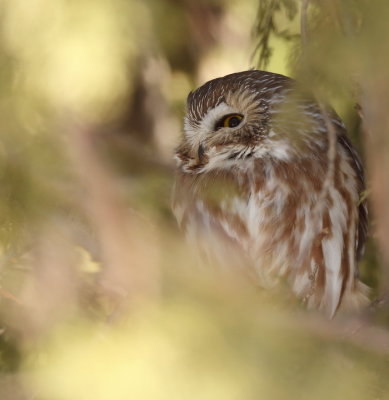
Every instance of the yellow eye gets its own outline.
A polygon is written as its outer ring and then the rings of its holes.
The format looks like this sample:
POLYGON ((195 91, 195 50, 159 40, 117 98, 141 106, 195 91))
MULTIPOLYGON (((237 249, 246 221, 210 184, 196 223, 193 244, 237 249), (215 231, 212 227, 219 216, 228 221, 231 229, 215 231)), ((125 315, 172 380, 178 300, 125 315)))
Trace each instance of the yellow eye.
POLYGON ((221 127, 226 127, 233 128, 238 126, 241 122, 243 118, 243 116, 239 114, 231 114, 224 116, 218 123, 216 126, 216 129, 223 128, 221 127))

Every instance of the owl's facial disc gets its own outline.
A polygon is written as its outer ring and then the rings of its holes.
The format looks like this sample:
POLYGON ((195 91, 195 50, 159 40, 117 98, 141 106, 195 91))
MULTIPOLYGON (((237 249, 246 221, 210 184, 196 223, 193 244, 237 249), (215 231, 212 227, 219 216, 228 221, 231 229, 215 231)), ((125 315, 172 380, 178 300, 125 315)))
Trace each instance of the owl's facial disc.
POLYGON ((229 143, 236 141, 236 135, 243 129, 246 122, 245 115, 237 110, 236 108, 224 103, 222 103, 211 110, 204 118, 202 122, 206 128, 207 132, 202 138, 198 145, 197 156, 197 161, 201 164, 208 162, 208 156, 211 149, 215 150, 216 148, 220 149, 229 143))
POLYGON ((191 148, 193 156, 201 163, 206 155, 208 149, 217 142, 223 141, 228 134, 233 134, 235 130, 241 129, 245 122, 245 117, 240 111, 224 102, 222 102, 209 110, 201 119, 186 118, 184 129, 187 141, 191 148))
POLYGON ((240 155, 242 152, 242 157, 235 157, 236 160, 250 156, 256 147, 261 144, 268 128, 267 123, 267 105, 257 97, 257 93, 247 90, 236 90, 223 93, 221 97, 200 97, 195 103, 191 97, 184 127, 186 144, 188 149, 187 153, 195 165, 213 164, 217 160, 232 160, 231 153, 240 155))

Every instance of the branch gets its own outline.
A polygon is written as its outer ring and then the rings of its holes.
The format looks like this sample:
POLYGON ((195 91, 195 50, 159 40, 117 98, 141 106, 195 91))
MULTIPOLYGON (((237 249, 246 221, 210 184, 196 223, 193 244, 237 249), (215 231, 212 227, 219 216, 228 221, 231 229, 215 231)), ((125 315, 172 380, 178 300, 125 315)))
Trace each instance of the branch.
POLYGON ((101 156, 96 142, 97 130, 87 123, 81 122, 71 115, 63 124, 64 129, 68 135, 69 152, 80 182, 84 192, 80 202, 91 222, 99 242, 103 267, 99 277, 99 281, 102 291, 116 300, 119 307, 126 306, 127 301, 152 296, 158 291, 158 273, 152 250, 156 247, 144 223, 134 213, 129 210, 120 190, 118 182, 108 166, 101 156))
POLYGON ((308 25, 307 16, 308 12, 309 0, 300 0, 302 1, 301 10, 301 21, 300 21, 302 49, 304 51, 306 48, 308 41, 308 25))

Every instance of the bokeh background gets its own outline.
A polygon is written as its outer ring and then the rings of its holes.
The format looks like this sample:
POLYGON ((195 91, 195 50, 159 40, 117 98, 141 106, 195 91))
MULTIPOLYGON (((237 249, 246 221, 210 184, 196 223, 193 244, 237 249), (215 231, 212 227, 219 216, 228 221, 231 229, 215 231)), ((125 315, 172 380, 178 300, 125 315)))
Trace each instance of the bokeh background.
POLYGON ((0 0, 0 400, 240 399, 389 399, 389 310, 387 305, 389 285, 389 112, 389 3, 383 0, 154 0, 0 0), (371 221, 369 242, 361 267, 362 279, 372 287, 372 306, 359 314, 338 316, 333 322, 303 309, 287 292, 265 292, 238 276, 199 269, 197 255, 185 244, 170 211, 170 195, 174 177, 173 151, 180 137, 187 93, 207 80, 255 66, 297 78, 329 102, 344 119, 354 142, 365 160, 371 221))

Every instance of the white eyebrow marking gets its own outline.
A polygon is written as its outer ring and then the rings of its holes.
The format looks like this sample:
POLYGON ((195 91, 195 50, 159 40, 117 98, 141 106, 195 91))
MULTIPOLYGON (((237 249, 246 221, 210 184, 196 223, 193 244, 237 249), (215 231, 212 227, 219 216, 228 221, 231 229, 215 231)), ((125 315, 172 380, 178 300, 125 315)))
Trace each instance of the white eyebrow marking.
POLYGON ((212 109, 208 110, 201 122, 200 125, 203 129, 208 129, 208 131, 213 131, 216 123, 225 115, 239 112, 234 108, 230 106, 223 102, 218 105, 212 109))
POLYGON ((193 126, 190 122, 190 120, 187 116, 185 119, 184 126, 184 131, 186 136, 188 140, 191 145, 197 145, 206 138, 209 133, 214 131, 215 125, 224 115, 228 114, 239 113, 236 109, 228 105, 224 102, 223 102, 213 108, 209 109, 203 118, 197 126, 193 126))

